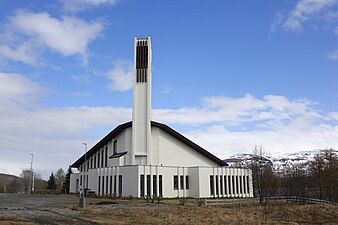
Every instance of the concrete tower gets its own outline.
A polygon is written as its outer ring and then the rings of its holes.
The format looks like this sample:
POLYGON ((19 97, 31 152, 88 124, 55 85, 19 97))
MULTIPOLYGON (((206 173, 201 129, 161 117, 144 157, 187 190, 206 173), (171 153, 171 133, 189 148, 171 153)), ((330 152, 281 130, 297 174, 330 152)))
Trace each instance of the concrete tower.
POLYGON ((134 88, 133 105, 132 128, 132 139, 131 162, 132 165, 136 164, 139 165, 147 165, 151 164, 151 100, 152 78, 152 56, 151 41, 150 37, 146 38, 140 38, 134 37, 134 88))

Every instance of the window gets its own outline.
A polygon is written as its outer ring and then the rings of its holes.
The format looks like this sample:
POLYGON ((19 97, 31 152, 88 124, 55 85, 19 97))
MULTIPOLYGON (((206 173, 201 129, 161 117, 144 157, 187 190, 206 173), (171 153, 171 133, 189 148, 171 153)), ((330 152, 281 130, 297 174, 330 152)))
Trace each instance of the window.
POLYGON ((227 180, 227 176, 224 176, 224 183, 225 195, 228 195, 228 191, 227 180))
POLYGON ((114 179, 114 195, 116 195, 117 191, 116 193, 117 187, 117 177, 115 174, 114 179))
POLYGON ((105 152, 105 167, 107 167, 108 155, 108 147, 106 147, 105 152))
POLYGON ((80 185, 82 185, 82 176, 80 176, 80 185))
POLYGON ((238 176, 236 176, 236 194, 239 194, 239 187, 238 176))
POLYGON ((180 177, 180 188, 181 190, 184 189, 184 177, 182 174, 180 177))
POLYGON ((218 175, 216 175, 215 179, 216 177, 216 195, 219 195, 219 184, 218 186, 219 182, 218 175))
POLYGON ((247 192, 249 195, 250 191, 249 187, 250 189, 249 184, 249 176, 246 177, 247 181, 246 183, 247 185, 247 192))
POLYGON ((229 190, 228 194, 231 195, 233 191, 233 189, 231 187, 231 177, 229 174, 228 179, 228 190, 229 190))
POLYGON ((113 176, 110 176, 110 193, 112 196, 112 191, 113 183, 112 185, 113 176))
POLYGON ((102 176, 102 194, 105 194, 104 189, 104 176, 102 176))
POLYGON ((235 179, 233 174, 232 179, 232 194, 235 194, 235 179))
POLYGON ((189 189, 189 176, 184 177, 186 178, 185 181, 186 189, 189 189))
POLYGON ((153 175, 153 196, 157 196, 157 176, 155 175, 153 175))
POLYGON ((90 165, 91 170, 93 167, 93 158, 91 158, 90 165))
POLYGON ((100 168, 100 153, 98 153, 97 162, 97 167, 100 168))
POLYGON ((174 190, 178 190, 178 176, 176 175, 174 175, 173 178, 174 190))
POLYGON ((144 197, 145 192, 144 189, 145 180, 144 179, 144 175, 140 175, 140 197, 144 197))
POLYGON ((151 179, 150 175, 147 175, 147 196, 150 197, 151 195, 151 184, 150 177, 151 179))
POLYGON ((98 194, 100 194, 100 188, 101 182, 101 178, 102 177, 98 176, 98 194))
POLYGON ((159 195, 162 196, 163 196, 163 192, 162 179, 162 175, 159 175, 159 195))
POLYGON ((104 150, 102 150, 101 155, 101 167, 104 167, 104 150))
POLYGON ((108 181, 109 177, 107 175, 106 177, 106 194, 108 194, 108 185, 109 185, 108 181))
POLYGON ((210 195, 215 195, 214 190, 214 176, 212 175, 210 175, 210 195))
POLYGON ((224 177, 220 176, 220 194, 223 195, 223 178, 224 177))
POLYGON ((122 196, 122 175, 119 175, 119 196, 122 196))
POLYGON ((242 192, 243 194, 242 189, 243 191, 242 186, 243 188, 242 183, 242 176, 239 176, 239 185, 240 183, 239 193, 242 194, 242 192))
POLYGON ((113 145, 113 155, 117 154, 117 140, 114 140, 113 145))
POLYGON ((87 162, 87 166, 86 169, 87 167, 87 171, 88 173, 89 165, 89 159, 87 162))
POLYGON ((96 154, 94 157, 94 168, 96 168, 96 154))

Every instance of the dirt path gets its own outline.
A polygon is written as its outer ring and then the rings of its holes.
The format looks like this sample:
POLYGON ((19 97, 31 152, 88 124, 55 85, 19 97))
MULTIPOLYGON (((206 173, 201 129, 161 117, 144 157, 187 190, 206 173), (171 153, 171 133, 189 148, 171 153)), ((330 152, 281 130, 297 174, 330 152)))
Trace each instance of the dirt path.
POLYGON ((76 224, 87 225, 92 224, 84 220, 79 218, 80 211, 71 209, 78 204, 78 198, 73 196, 55 195, 28 195, 6 194, 0 194, 0 223, 3 224, 51 224, 51 225, 58 224, 76 224))

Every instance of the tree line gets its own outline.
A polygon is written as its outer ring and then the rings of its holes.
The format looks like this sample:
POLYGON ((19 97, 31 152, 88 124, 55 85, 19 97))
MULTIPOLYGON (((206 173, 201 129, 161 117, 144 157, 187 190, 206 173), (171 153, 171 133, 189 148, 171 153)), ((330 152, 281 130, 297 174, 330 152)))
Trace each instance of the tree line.
POLYGON ((260 197, 260 203, 267 197, 283 196, 290 197, 296 197, 313 198, 330 201, 338 202, 338 156, 333 149, 323 150, 310 161, 302 164, 296 163, 289 163, 278 169, 262 154, 262 148, 255 148, 254 153, 255 157, 253 157, 250 165, 253 175, 253 184, 255 197, 260 197))
POLYGON ((57 193, 55 194, 64 193, 69 193, 70 175, 72 172, 71 168, 68 168, 66 175, 62 167, 55 172, 56 173, 52 172, 48 180, 44 180, 41 175, 31 170, 27 169, 23 170, 20 175, 20 178, 11 180, 8 184, 2 185, 0 183, 0 193, 57 193), (34 178, 34 183, 33 181, 34 178))

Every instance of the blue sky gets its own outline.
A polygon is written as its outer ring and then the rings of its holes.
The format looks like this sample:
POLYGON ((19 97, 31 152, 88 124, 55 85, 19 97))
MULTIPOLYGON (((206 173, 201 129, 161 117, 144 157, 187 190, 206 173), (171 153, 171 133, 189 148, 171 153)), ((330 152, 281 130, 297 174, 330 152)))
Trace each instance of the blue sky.
POLYGON ((133 60, 133 38, 151 35, 153 50, 153 119, 169 125, 222 159, 237 153, 252 152, 253 145, 260 145, 271 154, 323 148, 338 148, 338 0, 216 1, 188 1, 91 0, 49 1, 43 4, 39 1, 0 1, 0 154, 0 172, 19 174, 21 170, 29 167, 31 153, 35 154, 34 168, 45 177, 60 167, 65 169, 83 153, 83 141, 92 146, 117 125, 131 119, 133 60), (38 143, 34 145, 36 131, 38 143))

